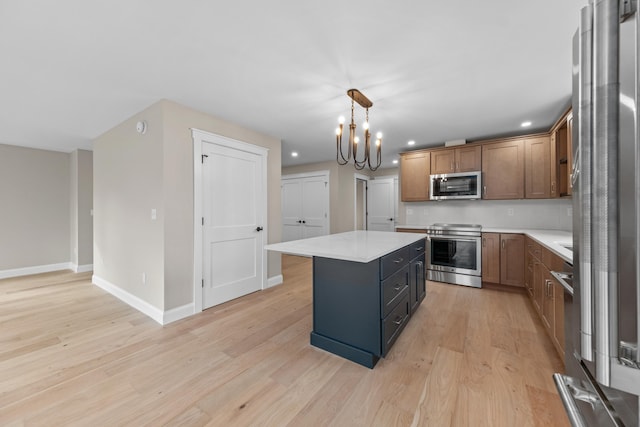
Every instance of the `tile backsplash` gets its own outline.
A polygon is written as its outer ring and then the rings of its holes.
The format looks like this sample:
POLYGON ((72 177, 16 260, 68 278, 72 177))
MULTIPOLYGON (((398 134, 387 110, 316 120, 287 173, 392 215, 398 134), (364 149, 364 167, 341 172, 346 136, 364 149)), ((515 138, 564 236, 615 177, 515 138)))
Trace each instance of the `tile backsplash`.
POLYGON ((449 223, 480 224, 484 227, 506 227, 538 229, 546 229, 572 231, 572 201, 569 197, 562 199, 514 200, 501 200, 495 201, 483 200, 461 201, 449 201, 414 203, 401 203, 399 207, 399 224, 414 225, 429 225, 435 223, 449 223))

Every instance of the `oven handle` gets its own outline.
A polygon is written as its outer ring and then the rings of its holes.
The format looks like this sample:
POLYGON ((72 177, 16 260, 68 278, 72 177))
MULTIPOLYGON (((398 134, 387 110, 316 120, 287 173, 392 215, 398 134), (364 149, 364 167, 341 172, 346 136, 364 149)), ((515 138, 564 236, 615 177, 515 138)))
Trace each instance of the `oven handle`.
POLYGON ((481 240, 481 236, 466 236, 437 234, 427 236, 431 239, 435 239, 452 240, 473 241, 477 242, 481 240))

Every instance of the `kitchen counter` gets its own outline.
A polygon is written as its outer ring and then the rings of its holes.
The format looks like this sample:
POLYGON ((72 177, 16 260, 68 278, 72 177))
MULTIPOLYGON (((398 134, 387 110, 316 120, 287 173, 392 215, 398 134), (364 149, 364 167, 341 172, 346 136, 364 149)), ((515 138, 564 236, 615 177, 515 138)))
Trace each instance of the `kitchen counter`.
POLYGON ((419 233, 404 233, 373 231, 353 231, 348 232, 292 241, 266 245, 264 249, 295 255, 330 258, 340 260, 367 263, 427 237, 419 233))
MULTIPOLYGON (((524 234, 541 244, 569 263, 573 263, 573 251, 564 246, 572 246, 572 233, 560 230, 552 230, 534 229, 518 228, 482 227, 482 233, 505 233, 524 234)), ((422 230, 428 226, 420 225, 398 225, 396 228, 410 229, 415 230, 422 230)))

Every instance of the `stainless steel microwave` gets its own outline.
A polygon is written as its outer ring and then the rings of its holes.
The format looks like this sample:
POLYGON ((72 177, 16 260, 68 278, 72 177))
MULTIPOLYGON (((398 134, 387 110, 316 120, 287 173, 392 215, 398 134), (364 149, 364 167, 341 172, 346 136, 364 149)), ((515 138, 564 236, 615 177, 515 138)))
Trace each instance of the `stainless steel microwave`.
POLYGON ((478 171, 476 172, 468 172, 430 175, 430 200, 436 200, 465 199, 481 199, 482 179, 482 172, 478 171))

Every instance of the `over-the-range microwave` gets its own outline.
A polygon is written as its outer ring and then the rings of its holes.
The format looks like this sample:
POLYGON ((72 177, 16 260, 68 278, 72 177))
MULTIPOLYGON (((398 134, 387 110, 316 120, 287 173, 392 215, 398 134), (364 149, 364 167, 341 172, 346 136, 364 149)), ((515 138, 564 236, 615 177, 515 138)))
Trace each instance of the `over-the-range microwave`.
POLYGON ((443 174, 438 174, 430 175, 430 200, 436 200, 465 199, 481 199, 482 183, 482 172, 478 171, 476 172, 467 172, 443 174))

